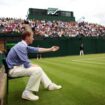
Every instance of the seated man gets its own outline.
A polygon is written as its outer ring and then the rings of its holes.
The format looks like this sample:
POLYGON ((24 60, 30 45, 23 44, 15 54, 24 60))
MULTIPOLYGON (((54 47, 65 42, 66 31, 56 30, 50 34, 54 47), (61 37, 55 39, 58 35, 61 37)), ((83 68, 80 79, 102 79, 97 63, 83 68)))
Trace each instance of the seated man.
POLYGON ((22 98, 28 100, 37 100, 40 98, 36 95, 32 93, 34 92, 38 92, 39 90, 40 83, 42 83, 45 89, 46 87, 49 90, 54 90, 59 89, 62 87, 59 85, 57 85, 50 80, 49 78, 40 66, 31 64, 28 58, 27 54, 30 53, 38 52, 40 53, 49 52, 53 51, 53 52, 58 50, 59 48, 58 46, 54 46, 50 48, 39 48, 28 46, 30 43, 31 45, 34 39, 33 37, 33 33, 31 32, 30 32, 27 31, 22 34, 22 41, 18 43, 13 47, 11 49, 8 54, 7 58, 6 59, 7 64, 10 69, 9 71, 9 75, 12 77, 26 76, 30 76, 30 77, 25 89, 22 94, 22 98))

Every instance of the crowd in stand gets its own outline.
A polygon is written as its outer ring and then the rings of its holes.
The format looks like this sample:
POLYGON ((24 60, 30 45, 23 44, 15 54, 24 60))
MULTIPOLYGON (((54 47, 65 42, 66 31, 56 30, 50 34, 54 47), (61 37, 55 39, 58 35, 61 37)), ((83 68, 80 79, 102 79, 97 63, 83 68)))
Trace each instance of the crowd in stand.
POLYGON ((0 33, 4 33, 17 32, 21 32, 22 28, 22 20, 20 19, 6 18, 0 18, 0 33))
POLYGON ((79 35, 84 36, 105 36, 105 27, 101 25, 97 24, 90 23, 86 22, 79 22, 81 23, 75 22, 69 22, 57 21, 53 21, 37 20, 31 20, 25 21, 27 23, 24 23, 24 21, 25 20, 20 19, 6 18, 0 18, 0 33, 14 33, 12 32, 20 33, 24 31, 24 24, 28 24, 29 24, 33 30, 36 36, 37 35, 45 37, 61 37, 63 36, 68 37, 72 37, 81 36, 79 35))

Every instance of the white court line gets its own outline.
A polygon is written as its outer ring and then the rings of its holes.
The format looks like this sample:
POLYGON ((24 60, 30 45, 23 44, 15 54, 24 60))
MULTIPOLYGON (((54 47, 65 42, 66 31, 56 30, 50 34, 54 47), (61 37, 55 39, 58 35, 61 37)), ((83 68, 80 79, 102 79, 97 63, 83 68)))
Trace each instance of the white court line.
POLYGON ((93 62, 88 61, 90 62, 86 61, 72 61, 74 62, 81 63, 85 63, 96 64, 105 64, 105 63, 101 63, 93 62))
MULTIPOLYGON (((73 62, 78 62, 78 63, 90 63, 90 64, 105 64, 105 63, 98 63, 98 62, 90 62, 91 60, 94 60, 94 59, 105 59, 105 57, 87 58, 87 59, 76 59, 76 60, 72 60, 73 62), (87 61, 87 60, 89 60, 87 61), (89 62, 88 61, 89 61, 89 62)), ((102 60, 102 61, 105 61, 105 60, 102 60)))
POLYGON ((76 59, 71 61, 80 61, 91 60, 98 59, 102 59, 103 58, 104 60, 105 57, 98 57, 94 58, 90 58, 82 59, 76 59))

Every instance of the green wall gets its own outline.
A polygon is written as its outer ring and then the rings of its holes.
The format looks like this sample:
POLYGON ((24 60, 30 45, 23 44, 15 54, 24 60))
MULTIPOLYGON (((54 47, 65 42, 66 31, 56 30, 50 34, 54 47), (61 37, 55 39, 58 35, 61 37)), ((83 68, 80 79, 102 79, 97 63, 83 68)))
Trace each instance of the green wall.
MULTIPOLYGON (((79 51, 80 45, 82 42, 84 45, 84 50, 85 54, 89 54, 100 53, 105 53, 105 39, 101 38, 86 37, 80 38, 68 38, 63 37, 61 38, 45 38, 41 40, 35 40, 32 45, 33 46, 46 47, 50 47, 54 45, 56 45, 60 46, 60 50, 56 52, 45 53, 41 55, 44 57, 53 57, 58 56, 73 55, 79 55, 79 51)), ((16 42, 14 41, 8 41, 6 44, 6 48, 9 49, 15 44, 12 44, 16 42)), ((36 54, 29 54, 30 57, 36 57, 36 54)))
MULTIPOLYGON (((84 45, 84 50, 85 54, 89 54, 100 53, 105 53, 105 39, 101 38, 83 37, 85 38, 62 38, 54 39, 48 38, 44 40, 38 40, 36 41, 31 45, 35 46, 48 47, 52 47, 50 46, 56 45, 60 46, 60 50, 56 52, 42 54, 43 57, 58 56, 73 55, 79 55, 80 45, 82 42, 84 45)), ((33 56, 32 53, 31 56, 33 56)))

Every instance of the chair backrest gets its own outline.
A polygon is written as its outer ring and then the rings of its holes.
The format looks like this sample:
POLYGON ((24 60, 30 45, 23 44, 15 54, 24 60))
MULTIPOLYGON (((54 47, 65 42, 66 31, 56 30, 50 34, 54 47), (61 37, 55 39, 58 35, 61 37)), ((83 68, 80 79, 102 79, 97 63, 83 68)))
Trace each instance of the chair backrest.
POLYGON ((5 68, 5 74, 6 72, 8 76, 8 74, 9 70, 5 57, 2 61, 5 68))
POLYGON ((17 77, 13 77, 9 76, 9 70, 5 57, 2 61, 5 69, 5 73, 7 74, 7 78, 12 79, 24 77, 24 76, 17 77))

